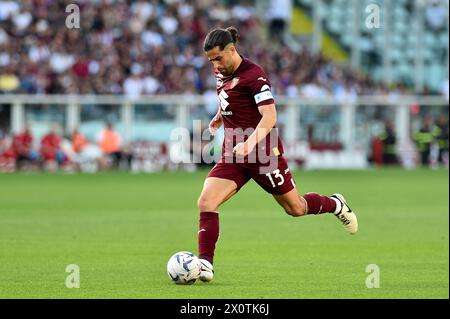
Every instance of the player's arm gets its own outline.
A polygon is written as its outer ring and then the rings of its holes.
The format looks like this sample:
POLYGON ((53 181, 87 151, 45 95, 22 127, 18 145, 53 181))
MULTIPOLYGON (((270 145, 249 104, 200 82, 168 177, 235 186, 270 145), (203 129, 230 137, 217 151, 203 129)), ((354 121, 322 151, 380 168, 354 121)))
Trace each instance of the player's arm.
POLYGON ((275 125, 277 120, 277 115, 276 111, 275 104, 269 104, 258 107, 258 109, 262 117, 255 130, 244 143, 240 143, 235 146, 234 151, 237 155, 241 155, 244 156, 250 153, 260 141, 264 139, 269 133, 275 125))
POLYGON ((218 110, 216 114, 213 118, 209 124, 209 128, 210 134, 214 136, 217 130, 222 124, 221 108, 219 104, 218 110))

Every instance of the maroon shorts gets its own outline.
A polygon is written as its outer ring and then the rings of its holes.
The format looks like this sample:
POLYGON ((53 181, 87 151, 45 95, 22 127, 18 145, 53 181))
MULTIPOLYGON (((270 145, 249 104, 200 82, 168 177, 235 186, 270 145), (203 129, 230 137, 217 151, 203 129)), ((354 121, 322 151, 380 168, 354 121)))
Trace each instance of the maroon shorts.
POLYGON ((208 175, 208 177, 214 177, 226 179, 234 181, 237 185, 237 191, 243 186, 251 179, 252 179, 270 194, 279 195, 285 194, 295 188, 295 183, 287 163, 283 156, 278 156, 276 163, 272 162, 271 165, 258 163, 226 163, 223 159, 215 165, 208 175))

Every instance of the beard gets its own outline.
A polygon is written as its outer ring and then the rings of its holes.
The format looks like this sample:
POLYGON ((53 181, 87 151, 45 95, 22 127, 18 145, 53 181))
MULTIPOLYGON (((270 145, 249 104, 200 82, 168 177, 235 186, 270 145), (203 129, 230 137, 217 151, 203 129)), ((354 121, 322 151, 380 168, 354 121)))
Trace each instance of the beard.
POLYGON ((222 69, 219 69, 219 71, 222 75, 226 76, 230 76, 232 73, 232 68, 233 70, 232 66, 227 67, 222 69))

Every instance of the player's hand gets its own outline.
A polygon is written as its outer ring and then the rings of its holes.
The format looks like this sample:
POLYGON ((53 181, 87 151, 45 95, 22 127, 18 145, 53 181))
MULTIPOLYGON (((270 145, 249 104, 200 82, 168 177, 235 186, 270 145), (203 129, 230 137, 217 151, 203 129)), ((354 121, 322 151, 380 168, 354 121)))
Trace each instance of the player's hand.
POLYGON ((217 130, 222 124, 222 118, 220 115, 216 115, 211 121, 209 124, 209 131, 212 136, 214 136, 217 130))
POLYGON ((253 149, 253 147, 249 146, 250 145, 246 142, 241 142, 243 143, 238 143, 233 149, 233 153, 234 153, 238 156, 245 156, 249 154, 253 149))

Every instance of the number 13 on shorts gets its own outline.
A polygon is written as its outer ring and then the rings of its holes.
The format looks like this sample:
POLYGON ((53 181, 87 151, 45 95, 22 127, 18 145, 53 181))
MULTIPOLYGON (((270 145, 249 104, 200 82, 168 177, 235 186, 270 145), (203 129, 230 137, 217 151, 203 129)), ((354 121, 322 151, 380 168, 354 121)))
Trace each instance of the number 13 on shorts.
MULTIPOLYGON (((281 174, 280 169, 277 169, 273 171, 273 172, 265 174, 271 183, 272 187, 276 188, 275 187, 283 185, 285 183, 285 179, 283 175, 281 174)), ((296 186, 291 176, 290 180, 294 188, 296 186)), ((285 174, 289 172, 289 169, 286 169, 284 173, 286 173, 285 174)))

